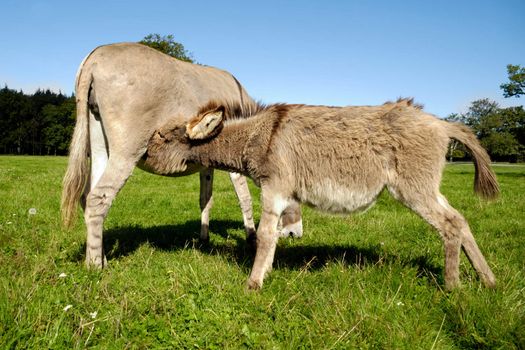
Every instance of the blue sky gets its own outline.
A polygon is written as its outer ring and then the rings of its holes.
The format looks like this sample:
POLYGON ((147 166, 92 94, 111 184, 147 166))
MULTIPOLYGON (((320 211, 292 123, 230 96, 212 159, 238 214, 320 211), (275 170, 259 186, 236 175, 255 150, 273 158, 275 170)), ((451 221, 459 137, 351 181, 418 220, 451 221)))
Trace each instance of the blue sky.
POLYGON ((522 99, 503 99, 499 85, 507 80, 506 65, 510 63, 525 66, 525 0, 465 1, 273 1, 134 1, 54 1, 2 0, 0 7, 0 84, 30 92, 40 87, 70 94, 73 90, 76 70, 84 57, 96 46, 113 42, 136 41, 151 33, 172 34, 191 51, 198 62, 228 70, 235 75, 253 97, 267 103, 280 102, 337 105, 379 104, 402 96, 412 96, 430 112, 442 117, 454 112, 464 112, 472 100, 486 97, 496 100, 505 106, 523 104, 522 99))

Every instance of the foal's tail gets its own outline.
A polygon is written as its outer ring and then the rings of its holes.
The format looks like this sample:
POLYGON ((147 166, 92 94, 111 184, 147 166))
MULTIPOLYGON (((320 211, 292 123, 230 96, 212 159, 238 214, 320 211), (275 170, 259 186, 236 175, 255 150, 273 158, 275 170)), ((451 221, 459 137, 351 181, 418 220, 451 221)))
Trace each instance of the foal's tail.
POLYGON ((446 129, 449 137, 458 141, 465 145, 468 149, 473 157, 475 168, 475 178, 474 189, 477 194, 486 199, 494 199, 498 197, 500 190, 496 177, 490 165, 491 164, 489 156, 486 151, 481 145, 476 137, 468 127, 459 123, 446 122, 446 129))
POLYGON ((88 121, 89 117, 88 102, 88 97, 92 79, 91 71, 84 66, 88 56, 82 63, 79 68, 76 81, 76 123, 69 151, 69 159, 67 169, 63 181, 63 189, 61 201, 61 211, 63 224, 67 229, 71 226, 76 218, 78 204, 82 196, 88 178, 89 166, 88 160, 89 144, 89 128, 88 121))

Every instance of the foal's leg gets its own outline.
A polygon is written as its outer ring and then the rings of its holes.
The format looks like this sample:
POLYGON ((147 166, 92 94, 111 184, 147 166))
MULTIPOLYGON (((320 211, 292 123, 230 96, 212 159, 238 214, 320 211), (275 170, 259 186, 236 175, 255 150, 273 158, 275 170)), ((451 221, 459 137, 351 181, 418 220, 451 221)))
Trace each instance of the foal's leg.
POLYGON ((248 289, 260 289, 263 284, 263 280, 267 272, 271 270, 272 265, 279 234, 277 228, 279 218, 286 206, 285 200, 280 196, 275 194, 269 193, 262 187, 262 211, 261 218, 257 232, 257 251, 253 267, 249 278, 247 282, 248 289))
POLYGON ((209 217, 210 211, 213 205, 212 189, 213 183, 213 169, 209 168, 204 168, 200 173, 200 198, 201 220, 201 224, 200 239, 204 241, 209 241, 209 217))
POLYGON ((87 229, 86 256, 86 265, 97 268, 103 268, 106 264, 106 260, 103 250, 103 222, 109 210, 113 200, 132 172, 136 162, 134 159, 128 159, 114 155, 110 155, 106 168, 99 179, 87 195, 84 216, 87 229))
MULTIPOLYGON (((481 252, 477 244, 466 220, 464 220, 465 224, 462 229, 463 236, 462 239, 462 247, 464 252, 480 278, 486 286, 492 288, 496 286, 496 280, 494 275, 485 258, 481 252)), ((448 203, 445 198, 446 206, 448 203)))
POLYGON ((246 235, 246 239, 248 243, 255 242, 256 231, 253 216, 252 202, 250 193, 247 182, 245 177, 237 173, 230 173, 230 179, 234 187, 235 192, 238 198, 240 207, 242 212, 246 235))
POLYGON ((439 231, 444 244, 445 258, 445 286, 448 291, 459 285, 459 270, 460 248, 463 247, 468 257, 479 276, 486 286, 491 287, 495 286, 495 278, 485 259, 479 250, 466 220, 458 211, 448 204, 448 202, 444 196, 438 192, 423 194, 410 191, 402 191, 403 197, 399 199, 416 212, 439 231))

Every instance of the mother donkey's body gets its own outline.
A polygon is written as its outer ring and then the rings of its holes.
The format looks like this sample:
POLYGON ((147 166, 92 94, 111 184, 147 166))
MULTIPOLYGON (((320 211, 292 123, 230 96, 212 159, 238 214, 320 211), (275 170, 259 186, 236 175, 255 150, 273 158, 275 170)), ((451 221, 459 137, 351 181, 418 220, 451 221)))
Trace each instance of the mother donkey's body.
MULTIPOLYGON (((64 181, 62 200, 62 210, 64 222, 70 225, 75 215, 77 204, 85 193, 84 214, 87 230, 86 264, 101 267, 105 264, 102 242, 103 221, 115 197, 145 152, 148 142, 154 131, 174 116, 193 116, 200 106, 211 98, 239 103, 244 108, 251 108, 254 102, 235 78, 227 72, 214 68, 183 62, 140 44, 124 43, 98 47, 86 57, 79 68, 76 81, 77 121, 71 145, 69 162, 64 181), (89 169, 88 155, 91 159, 91 169, 89 169)), ((211 204, 211 188, 212 172, 200 167, 188 167, 182 162, 173 162, 179 164, 163 175, 182 176, 201 170, 201 200, 202 218, 201 237, 207 238, 208 214, 211 204)), ((251 213, 251 201, 245 179, 232 177, 243 211, 247 232, 255 232, 251 213)), ((156 168, 147 168, 149 172, 158 173, 156 168)))

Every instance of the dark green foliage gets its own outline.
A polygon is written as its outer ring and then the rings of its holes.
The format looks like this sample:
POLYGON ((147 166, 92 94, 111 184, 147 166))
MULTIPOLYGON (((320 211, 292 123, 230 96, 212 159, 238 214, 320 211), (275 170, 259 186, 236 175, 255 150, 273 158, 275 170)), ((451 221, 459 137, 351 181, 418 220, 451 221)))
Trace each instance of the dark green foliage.
POLYGON ((173 35, 162 36, 158 34, 150 34, 145 37, 139 43, 146 45, 162 52, 180 60, 188 62, 194 62, 194 60, 191 53, 186 50, 182 44, 175 41, 173 35))
POLYGON ((55 93, 48 90, 38 90, 33 94, 28 94, 10 89, 6 85, 0 92, 0 152, 5 154, 62 155, 66 154, 69 143, 75 123, 75 101, 73 96, 68 97, 60 93, 55 93))
POLYGON ((519 65, 515 65, 509 64, 507 68, 509 82, 504 84, 500 85, 500 87, 503 91, 504 97, 519 97, 524 94, 525 86, 525 67, 520 67, 519 65))

